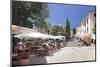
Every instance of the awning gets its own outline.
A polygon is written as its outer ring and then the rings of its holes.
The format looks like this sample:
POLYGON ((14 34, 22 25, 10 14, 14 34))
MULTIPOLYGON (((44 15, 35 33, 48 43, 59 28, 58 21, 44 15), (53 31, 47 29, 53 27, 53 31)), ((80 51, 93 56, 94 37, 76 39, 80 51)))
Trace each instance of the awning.
POLYGON ((30 32, 28 33, 22 33, 18 35, 15 35, 15 37, 20 39, 27 38, 38 38, 45 39, 54 38, 50 35, 37 32, 30 32))
POLYGON ((32 32, 36 32, 36 30, 28 28, 15 25, 12 25, 12 29, 11 27, 12 31, 12 34, 16 34, 27 33, 32 32))

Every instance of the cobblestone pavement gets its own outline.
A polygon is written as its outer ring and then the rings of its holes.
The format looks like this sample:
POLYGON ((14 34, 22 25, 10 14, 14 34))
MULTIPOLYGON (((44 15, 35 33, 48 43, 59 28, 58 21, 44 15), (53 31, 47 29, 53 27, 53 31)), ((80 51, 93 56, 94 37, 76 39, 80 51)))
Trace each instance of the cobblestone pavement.
POLYGON ((66 43, 66 47, 62 48, 58 51, 53 54, 53 56, 49 56, 39 57, 34 56, 36 57, 30 56, 30 63, 33 64, 41 64, 56 63, 70 62, 85 61, 94 61, 95 59, 95 47, 94 46, 90 46, 86 47, 87 46, 81 47, 78 46, 78 41, 74 39, 74 40, 69 41, 66 43))

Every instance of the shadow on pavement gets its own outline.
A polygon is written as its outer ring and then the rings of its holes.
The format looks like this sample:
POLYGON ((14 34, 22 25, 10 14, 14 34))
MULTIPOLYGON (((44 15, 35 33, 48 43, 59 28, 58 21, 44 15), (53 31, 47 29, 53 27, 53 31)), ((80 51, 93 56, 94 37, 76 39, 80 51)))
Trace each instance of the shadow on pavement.
POLYGON ((46 60, 45 56, 39 56, 41 57, 37 56, 31 56, 30 59, 30 64, 47 64, 47 60, 46 60))

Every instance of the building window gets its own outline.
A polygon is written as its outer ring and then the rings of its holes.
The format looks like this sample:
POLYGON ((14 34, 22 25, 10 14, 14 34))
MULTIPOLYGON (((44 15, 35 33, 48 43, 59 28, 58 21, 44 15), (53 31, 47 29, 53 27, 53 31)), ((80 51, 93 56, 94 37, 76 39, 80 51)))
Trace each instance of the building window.
POLYGON ((94 13, 94 17, 96 17, 96 13, 94 13))
POLYGON ((88 18, 87 20, 87 25, 88 23, 88 18))
POLYGON ((94 22, 96 22, 96 13, 94 13, 94 22))
POLYGON ((88 32, 88 26, 87 28, 87 34, 88 32))

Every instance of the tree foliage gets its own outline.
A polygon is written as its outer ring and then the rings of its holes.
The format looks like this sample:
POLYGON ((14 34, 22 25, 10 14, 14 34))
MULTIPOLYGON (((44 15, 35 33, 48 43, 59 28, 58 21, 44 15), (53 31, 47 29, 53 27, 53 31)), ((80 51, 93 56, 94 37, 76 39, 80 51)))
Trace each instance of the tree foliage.
POLYGON ((58 35, 62 33, 63 32, 64 32, 63 26, 59 25, 54 25, 52 31, 53 36, 54 35, 58 35))
POLYGON ((66 24, 65 30, 66 38, 69 38, 70 36, 70 23, 67 17, 66 24))
POLYGON ((44 3, 34 2, 20 1, 12 1, 12 24, 26 27, 32 28, 32 25, 33 23, 37 25, 38 26, 43 23, 46 18, 48 18, 49 14, 48 7, 48 5, 44 3), (32 20, 29 20, 30 19, 32 20))
POLYGON ((40 28, 44 30, 45 30, 46 33, 49 33, 51 28, 50 25, 51 27, 50 23, 49 23, 45 21, 43 23, 42 22, 40 26, 42 26, 40 28))
POLYGON ((95 22, 93 29, 93 33, 96 33, 96 24, 95 22))
POLYGON ((77 29, 73 28, 73 34, 76 34, 76 30, 77 29))

